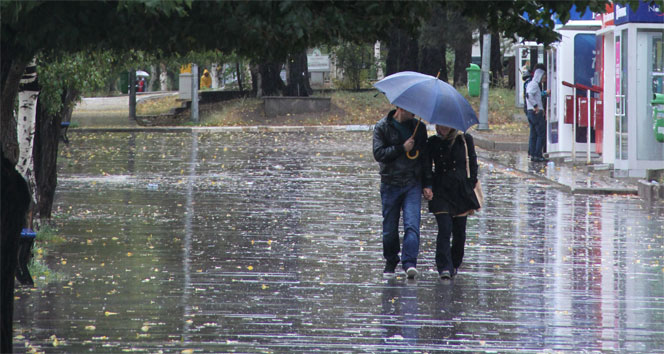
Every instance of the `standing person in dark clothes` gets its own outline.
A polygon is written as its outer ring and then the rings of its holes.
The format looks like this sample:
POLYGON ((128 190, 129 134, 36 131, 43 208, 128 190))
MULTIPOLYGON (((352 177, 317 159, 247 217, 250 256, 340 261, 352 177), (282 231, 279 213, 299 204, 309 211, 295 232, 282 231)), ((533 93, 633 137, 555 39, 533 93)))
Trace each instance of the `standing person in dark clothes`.
POLYGON ((542 90, 542 85, 546 79, 546 74, 544 64, 537 64, 534 71, 532 79, 526 86, 526 100, 525 104, 527 109, 526 113, 530 127, 529 148, 529 154, 533 162, 544 162, 548 160, 543 157, 543 153, 546 143, 546 124, 545 109, 543 101, 543 97, 545 97, 551 92, 542 90))
POLYGON ((472 136, 452 128, 436 124, 437 135, 429 137, 427 144, 429 162, 427 169, 431 170, 431 161, 435 167, 432 178, 433 198, 429 202, 429 210, 435 215, 438 227, 436 250, 435 257, 437 270, 442 279, 449 279, 455 276, 463 258, 466 235, 466 227, 467 215, 479 209, 479 201, 474 196, 473 188, 477 182, 478 170, 477 159, 472 136), (452 238, 452 243, 450 248, 450 238, 452 238))
POLYGON ((426 126, 414 120, 413 113, 397 107, 375 125, 373 140, 373 156, 380 166, 381 183, 380 188, 383 218, 382 231, 383 253, 386 263, 384 271, 384 277, 393 277, 399 260, 409 279, 413 279, 418 273, 416 266, 419 251, 420 237, 421 203, 422 193, 428 200, 433 196, 430 186, 423 185, 423 181, 430 179, 430 169, 424 169, 427 159, 425 150, 427 137, 426 126), (403 249, 400 249, 400 242, 398 228, 403 210, 403 249))

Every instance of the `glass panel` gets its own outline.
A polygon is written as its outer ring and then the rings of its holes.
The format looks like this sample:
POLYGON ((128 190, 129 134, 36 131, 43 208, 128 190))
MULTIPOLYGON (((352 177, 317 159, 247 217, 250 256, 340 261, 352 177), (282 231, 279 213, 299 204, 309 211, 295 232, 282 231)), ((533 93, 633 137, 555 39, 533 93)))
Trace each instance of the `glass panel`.
POLYGON ((650 31, 642 30, 637 32, 636 66, 637 84, 636 90, 637 144, 637 160, 655 161, 659 161, 663 159, 664 151, 664 144, 658 142, 655 138, 653 124, 653 108, 651 102, 655 93, 661 92, 661 82, 664 77, 661 71, 662 61, 662 53, 661 51, 663 31, 650 31))
POLYGON ((664 48, 663 33, 658 33, 653 36, 652 43, 652 54, 651 58, 652 64, 651 68, 652 74, 652 93, 664 93, 664 48))
POLYGON ((627 87, 628 77, 628 35, 627 30, 622 30, 622 39, 620 45, 620 66, 621 86, 620 90, 621 100, 621 107, 620 142, 620 148, 621 154, 620 158, 623 160, 628 160, 628 115, 627 117, 628 109, 628 103, 626 99, 628 95, 627 87))

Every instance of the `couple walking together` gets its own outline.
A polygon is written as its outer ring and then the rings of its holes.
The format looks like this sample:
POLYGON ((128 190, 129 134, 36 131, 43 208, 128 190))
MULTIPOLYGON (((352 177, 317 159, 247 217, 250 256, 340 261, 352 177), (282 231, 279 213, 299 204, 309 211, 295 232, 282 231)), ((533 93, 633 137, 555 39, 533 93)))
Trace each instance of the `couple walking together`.
POLYGON ((382 231, 383 253, 385 261, 384 277, 393 277, 399 262, 410 280, 418 275, 417 264, 420 240, 421 202, 423 196, 428 201, 429 211, 435 215, 438 227, 435 258, 437 270, 442 280, 454 277, 463 260, 467 215, 480 207, 478 202, 472 191, 477 181, 477 160, 472 136, 443 125, 436 125, 436 135, 427 138, 426 126, 415 120, 413 113, 397 107, 375 125, 373 140, 373 157, 379 162, 381 179, 380 190, 383 219, 382 231), (398 227, 403 212, 403 246, 401 246, 398 227))

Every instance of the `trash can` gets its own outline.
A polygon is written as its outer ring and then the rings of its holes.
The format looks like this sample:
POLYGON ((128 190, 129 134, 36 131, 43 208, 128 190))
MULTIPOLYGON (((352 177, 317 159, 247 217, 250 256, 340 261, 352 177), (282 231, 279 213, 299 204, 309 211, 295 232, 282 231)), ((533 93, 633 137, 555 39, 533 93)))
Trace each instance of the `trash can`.
POLYGON ((481 71, 479 66, 471 63, 469 67, 465 69, 467 72, 468 92, 471 97, 476 97, 480 96, 481 71))
POLYGON ((664 94, 656 93, 654 95, 654 99, 651 101, 653 113, 654 127, 653 125, 656 140, 659 142, 664 142, 664 94))

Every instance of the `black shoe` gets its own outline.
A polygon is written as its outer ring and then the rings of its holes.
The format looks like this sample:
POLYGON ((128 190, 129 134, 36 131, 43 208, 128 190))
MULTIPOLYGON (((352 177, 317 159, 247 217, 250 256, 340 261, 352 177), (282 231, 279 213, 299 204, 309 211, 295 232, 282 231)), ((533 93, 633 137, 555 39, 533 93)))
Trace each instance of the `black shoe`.
POLYGON ((395 277, 395 274, 396 264, 392 265, 393 264, 386 263, 383 274, 384 279, 385 278, 391 278, 395 277))

